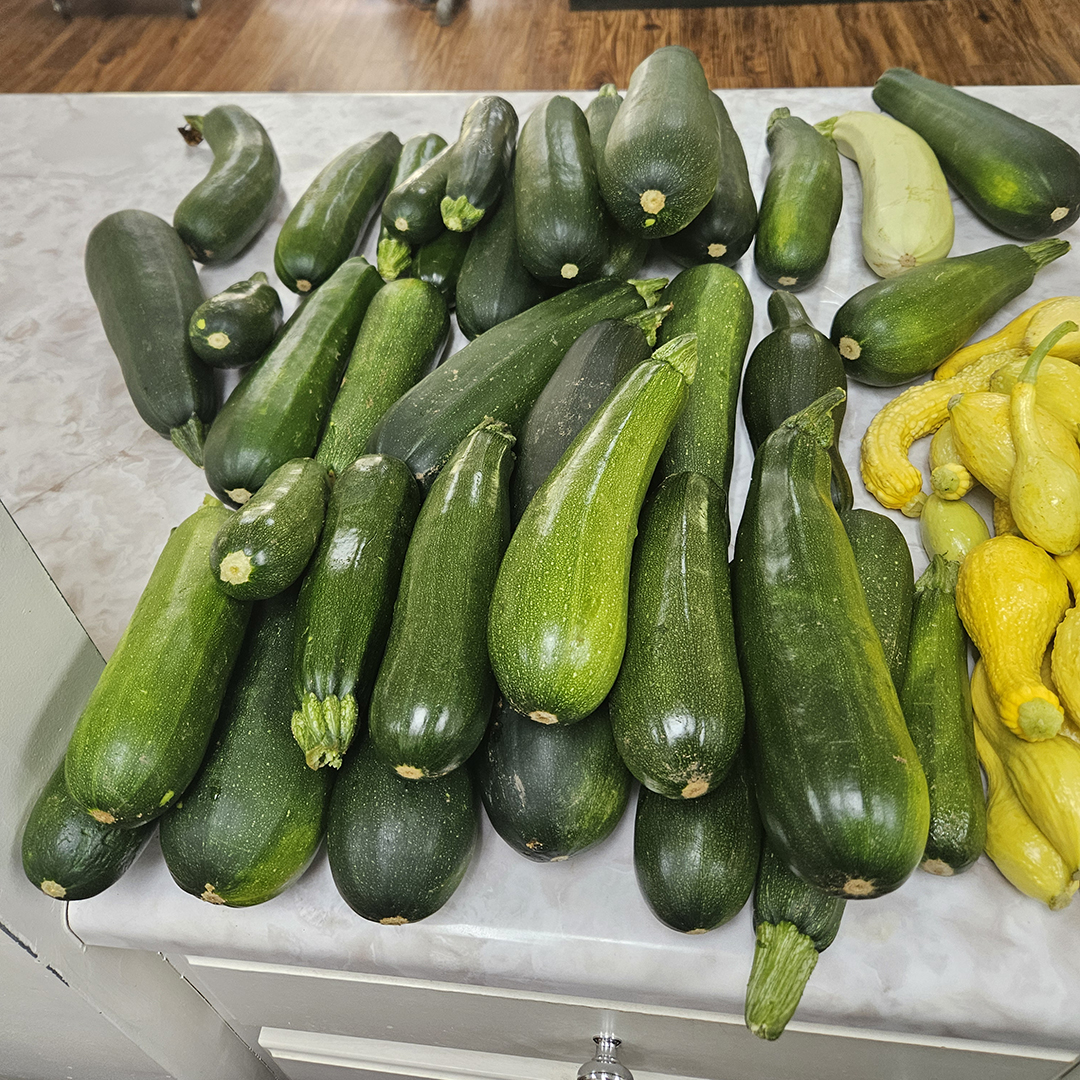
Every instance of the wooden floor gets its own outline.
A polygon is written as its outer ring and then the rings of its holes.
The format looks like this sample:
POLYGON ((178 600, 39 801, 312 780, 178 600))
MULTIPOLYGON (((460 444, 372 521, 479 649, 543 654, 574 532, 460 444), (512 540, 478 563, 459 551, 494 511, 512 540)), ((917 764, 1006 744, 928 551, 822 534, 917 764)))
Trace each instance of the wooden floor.
POLYGON ((637 62, 658 46, 677 42, 696 50, 714 87, 761 87, 870 85, 887 66, 908 66, 936 79, 957 84, 1080 83, 1080 21, 1075 0, 899 0, 895 2, 570 12, 568 0, 465 0, 453 25, 440 29, 430 11, 417 9, 409 0, 203 0, 203 13, 193 21, 180 16, 179 0, 69 0, 74 17, 67 21, 54 14, 47 0, 0 0, 0 92, 157 91, 402 91, 594 88, 609 80, 623 88, 637 62))

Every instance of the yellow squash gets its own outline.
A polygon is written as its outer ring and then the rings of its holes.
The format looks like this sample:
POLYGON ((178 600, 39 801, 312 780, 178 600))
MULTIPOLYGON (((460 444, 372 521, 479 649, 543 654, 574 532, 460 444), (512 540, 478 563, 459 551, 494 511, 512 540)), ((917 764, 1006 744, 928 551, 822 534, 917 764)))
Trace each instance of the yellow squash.
POLYGON ((993 524, 995 536, 1010 535, 1019 537, 1021 535, 1012 516, 1007 500, 995 496, 993 503, 993 524))
MULTIPOLYGON (((1057 419, 1076 436, 1076 426, 1080 419, 1080 365, 1051 354, 1045 356, 1039 368, 1036 386, 1036 403, 1057 419)), ((1021 358, 1007 362, 993 374, 989 387, 992 392, 1010 395, 1028 360, 1021 358)))
POLYGON ((969 504, 961 500, 946 501, 936 494, 932 494, 926 501, 919 519, 920 539, 927 556, 932 560, 935 554, 939 554, 949 561, 962 562, 973 549, 989 538, 989 532, 981 515, 969 504))

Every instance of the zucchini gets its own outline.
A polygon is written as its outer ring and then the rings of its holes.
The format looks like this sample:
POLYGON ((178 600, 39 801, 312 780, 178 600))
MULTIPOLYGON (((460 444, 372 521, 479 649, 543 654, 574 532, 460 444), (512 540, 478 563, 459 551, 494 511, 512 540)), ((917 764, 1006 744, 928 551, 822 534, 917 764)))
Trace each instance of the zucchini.
MULTIPOLYGON (((433 132, 412 137, 403 145, 390 181, 391 191, 447 146, 446 140, 433 132)), ((410 244, 396 235, 382 221, 377 250, 377 269, 386 282, 394 280, 406 271, 412 262, 412 249, 410 244)))
POLYGON ((603 841, 614 830, 627 807, 632 780, 616 749, 604 706, 587 719, 570 726, 544 726, 516 712, 499 700, 485 739, 472 761, 477 784, 489 819, 497 832, 517 853, 540 862, 560 862, 603 841))
MULTIPOLYGON (((768 314, 773 330, 757 344, 747 364, 742 391, 743 418, 755 453, 768 436, 788 418, 834 387, 848 388, 843 362, 835 346, 811 324, 802 305, 794 295, 778 289, 768 299, 768 314)), ((851 481, 839 449, 840 433, 846 407, 846 399, 833 410, 834 436, 829 452, 833 475, 832 486, 834 503, 838 510, 850 509, 853 498, 851 481)))
POLYGON ((762 831, 752 792, 742 762, 737 760, 720 786, 708 794, 692 800, 671 800, 644 787, 639 790, 634 829, 634 865, 639 886, 654 914, 670 928, 688 934, 702 934, 731 920, 744 907, 753 889, 760 859, 762 831))
POLYGON ((797 291, 807 287, 817 279, 826 264, 843 199, 840 159, 836 144, 785 108, 778 108, 771 113, 767 125, 767 144, 771 161, 759 213, 754 253, 755 266, 760 277, 771 287, 797 291))
POLYGON ((420 166, 387 194, 382 206, 382 223, 389 236, 416 247, 440 235, 444 228, 441 216, 440 206, 445 190, 452 146, 448 146, 420 166))
POLYGON ((319 173, 292 208, 277 239, 274 258, 275 269, 282 282, 293 292, 305 294, 326 282, 353 253, 371 215, 382 199, 401 148, 399 140, 392 132, 378 132, 342 152, 319 173))
POLYGON ((1050 238, 1024 247, 1007 244, 913 268, 898 277, 881 280, 855 293, 835 312, 830 337, 843 357, 848 374, 857 381, 876 386, 897 386, 927 373, 968 340, 978 328, 1007 303, 1028 289, 1040 269, 1069 251, 1069 242, 1050 238))
POLYGON ((288 729, 294 703, 293 644, 297 589, 291 589, 254 607, 242 652, 214 730, 213 743, 199 773, 178 804, 161 820, 160 837, 163 857, 173 879, 182 889, 210 903, 241 907, 262 903, 279 894, 301 875, 313 859, 322 839, 332 780, 326 770, 315 772, 307 768, 288 729))
POLYGON ((626 97, 612 121, 597 168, 606 206, 621 226, 635 236, 663 237, 683 229, 702 211, 715 191, 720 169, 720 138, 707 80, 699 60, 692 51, 680 46, 666 46, 651 53, 632 73, 626 97))
POLYGON ((830 466, 827 450, 835 431, 830 411, 843 399, 844 391, 837 387, 785 422, 759 448, 736 541, 732 577, 737 641, 747 703, 747 726, 757 797, 767 835, 780 856, 799 877, 833 895, 847 898, 880 896, 898 887, 921 861, 929 824, 928 788, 906 726, 878 633, 874 627, 849 539, 829 498, 830 466))
POLYGON ((440 204, 441 217, 447 229, 458 232, 470 232, 498 199, 508 178, 518 131, 518 117, 512 105, 499 96, 483 96, 472 103, 464 115, 458 139, 448 153, 445 192, 440 204))
POLYGON ((268 134, 260 123, 239 105, 222 105, 212 109, 204 116, 184 116, 189 127, 180 131, 189 145, 198 145, 204 138, 215 156, 208 174, 181 200, 174 213, 173 224, 193 259, 207 264, 227 261, 235 257, 249 245, 269 220, 280 183, 280 164, 268 134))
POLYGON ((589 131, 594 163, 598 164, 602 156, 611 126, 623 100, 613 82, 600 86, 597 96, 586 108, 585 115, 589 131))
POLYGON ((492 666, 504 698, 513 708, 543 723, 572 723, 592 713, 606 697, 618 673, 625 645, 630 561, 638 513, 663 446, 685 402, 696 364, 696 339, 689 335, 671 341, 626 375, 572 443, 530 503, 511 540, 497 578, 491 604, 488 644, 492 666))
POLYGON ((375 294, 364 317, 341 385, 334 402, 315 457, 336 477, 363 454, 365 444, 384 412, 432 366, 449 333, 449 317, 445 301, 433 285, 409 277, 387 283, 375 294))
POLYGON ((242 505, 259 489, 273 471, 293 458, 313 456, 368 304, 383 283, 376 270, 360 256, 345 262, 292 319, 269 351, 247 373, 229 397, 207 437, 204 455, 207 480, 214 493, 231 504, 242 505))
POLYGON ((607 279, 579 286, 543 302, 479 336, 419 382, 387 410, 368 442, 369 452, 387 453, 406 461, 423 487, 427 488, 460 441, 487 416, 502 421, 515 431, 574 340, 587 328, 602 319, 624 317, 644 308, 665 281, 629 282, 607 279))
POLYGON ((434 239, 423 245, 414 252, 411 273, 418 279, 435 287, 442 296, 447 307, 454 307, 457 284, 472 237, 471 233, 461 234, 446 230, 434 239))
POLYGON ((820 954, 835 940, 846 904, 845 899, 830 896, 794 875, 765 840, 754 894, 753 915, 756 943, 745 1003, 745 1025, 757 1036, 772 1041, 781 1035, 798 1005, 820 954))
POLYGON ((268 282, 267 275, 261 271, 206 300, 193 313, 188 324, 188 337, 192 348, 201 360, 213 367, 228 368, 245 366, 258 360, 270 345, 281 326, 283 311, 278 293, 268 282))
POLYGON ((700 474, 685 472, 667 478, 651 492, 643 510, 631 568, 626 652, 608 702, 618 750, 632 773, 647 788, 671 799, 696 799, 713 789, 726 775, 742 738, 745 709, 734 636, 727 551, 729 535, 726 500, 715 482, 700 474))
POLYGON ((48 896, 62 900, 80 900, 94 896, 111 886, 123 875, 142 849, 154 829, 151 823, 124 830, 95 820, 68 794, 64 778, 63 759, 38 796, 22 831, 21 852, 23 869, 28 880, 48 896))
POLYGON ((85 275, 109 342, 119 362, 127 389, 138 414, 152 429, 169 439, 197 465, 202 467, 204 435, 217 410, 217 394, 212 373, 198 360, 187 339, 188 320, 205 298, 195 268, 176 231, 162 219, 140 210, 121 210, 105 217, 91 230, 85 250, 85 275))
POLYGON ((430 916, 448 901, 463 877, 476 847, 479 819, 478 802, 468 770, 460 769, 448 775, 420 784, 406 780, 385 765, 366 741, 352 753, 334 787, 327 829, 327 853, 336 888, 349 905, 360 917, 387 925, 408 924, 430 916))
POLYGON ((526 120, 519 141, 513 179, 518 250, 524 267, 537 279, 551 286, 565 287, 568 282, 586 282, 599 277, 610 247, 607 217, 596 174, 588 125, 583 111, 566 96, 556 95, 541 103, 526 120))
POLYGON ((226 596, 216 585, 207 564, 207 552, 229 511, 209 495, 203 506, 172 531, 130 620, 76 724, 65 758, 65 779, 70 796, 100 822, 134 827, 160 815, 182 795, 202 761, 226 686, 241 646, 249 614, 249 605, 226 596))
POLYGON ((407 545, 421 503, 417 486, 405 467, 395 459, 375 455, 360 457, 338 476, 330 499, 320 545, 303 581, 298 602, 295 679, 299 706, 292 717, 292 731, 312 770, 327 764, 337 768, 354 735, 359 716, 364 714, 383 654, 407 545))
POLYGON ((920 134, 935 152, 947 178, 975 213, 993 227, 1017 239, 1033 242, 1069 229, 1080 215, 1080 153, 1052 133, 1007 111, 902 68, 890 68, 878 80, 872 92, 874 103, 920 134))
POLYGON ((235 513, 230 515, 217 533, 210 550, 210 566, 218 585, 227 595, 239 600, 264 600, 285 590, 300 577, 311 558, 321 533, 329 491, 329 483, 325 467, 309 458, 299 458, 286 463, 274 471, 255 495, 235 513))
POLYGON ((955 587, 960 564, 937 555, 915 585, 915 597, 906 677, 903 682, 900 698, 909 731, 927 777, 930 795, 930 827, 922 867, 932 873, 948 876, 968 869, 982 853, 986 838, 986 803, 974 740, 974 725, 968 669, 966 636, 955 607, 955 587))
POLYGON ((495 577, 510 534, 508 483, 513 464, 513 436, 502 422, 486 420, 463 441, 436 480, 422 506, 407 550, 385 655, 372 695, 368 726, 373 749, 405 779, 436 778, 458 768, 479 745, 489 721, 495 688, 486 648, 487 618, 495 577))
POLYGON ((720 146, 720 173, 713 193, 705 208, 683 229, 664 239, 662 245, 666 254, 683 266, 717 262, 732 268, 749 248, 757 227, 758 210, 741 141, 719 96, 713 91, 710 95, 719 128, 720 146))

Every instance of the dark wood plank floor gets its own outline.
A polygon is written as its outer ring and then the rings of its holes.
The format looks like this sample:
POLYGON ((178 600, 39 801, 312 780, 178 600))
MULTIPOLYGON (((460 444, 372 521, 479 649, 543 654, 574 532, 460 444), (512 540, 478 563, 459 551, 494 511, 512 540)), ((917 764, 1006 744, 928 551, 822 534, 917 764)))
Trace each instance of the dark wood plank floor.
POLYGON ((69 0, 74 17, 64 22, 45 0, 0 0, 0 92, 154 91, 405 91, 593 88, 608 80, 624 86, 637 62, 660 45, 678 42, 698 52, 713 87, 752 87, 868 85, 888 66, 908 66, 936 79, 957 84, 1080 83, 1080 21, 1075 0, 911 0, 817 5, 570 12, 567 0, 467 0, 451 27, 438 28, 430 11, 420 10, 407 0, 203 0, 203 13, 192 22, 180 17, 179 0, 69 0))

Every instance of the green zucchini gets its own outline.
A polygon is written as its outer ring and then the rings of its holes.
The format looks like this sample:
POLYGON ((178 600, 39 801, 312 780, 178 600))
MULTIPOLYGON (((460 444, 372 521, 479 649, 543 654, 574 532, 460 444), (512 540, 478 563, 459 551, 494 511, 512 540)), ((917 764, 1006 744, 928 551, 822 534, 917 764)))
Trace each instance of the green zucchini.
POLYGON ((404 779, 386 766, 366 740, 350 755, 333 789, 327 831, 327 853, 336 888, 351 908, 363 918, 386 925, 400 925, 426 918, 443 906, 461 882, 476 847, 480 806, 467 768, 420 784, 404 779))
POLYGON ((443 346, 449 330, 449 317, 445 301, 435 286, 413 278, 402 278, 388 283, 375 294, 368 308, 315 456, 334 477, 342 472, 364 453, 365 444, 384 412, 430 368, 443 346))
POLYGON ((626 652, 608 701, 617 748, 632 773, 647 788, 671 799, 696 799, 713 789, 726 775, 742 738, 745 710, 734 635, 727 550, 729 537, 726 500, 717 485, 704 475, 686 472, 669 477, 652 491, 643 508, 631 568, 626 652))
POLYGON ((930 795, 930 827, 922 867, 932 873, 948 876, 968 869, 982 853, 986 837, 986 802, 975 746, 966 639, 954 602, 959 563, 937 555, 916 584, 906 677, 899 695, 909 730, 927 778, 930 795))
POLYGON ((639 511, 661 451, 686 400, 696 364, 696 337, 689 335, 670 341, 627 375, 577 436, 528 506, 510 542, 496 581, 489 619, 489 654, 502 695, 514 709, 544 723, 572 723, 592 713, 606 697, 617 675, 625 646, 630 559, 639 511))
POLYGON ((512 436, 504 423, 486 420, 463 441, 436 480, 422 506, 406 554, 386 652, 373 692, 368 720, 373 749, 405 779, 436 778, 457 768, 473 753, 483 737, 491 712, 495 686, 486 649, 487 615, 495 578, 510 532, 508 483, 514 461, 512 436))
POLYGON ((285 590, 300 577, 310 560, 321 533, 329 491, 329 483, 325 467, 309 458, 297 458, 277 468, 253 497, 226 520, 217 534, 210 549, 210 566, 218 585, 227 595, 239 600, 264 600, 285 590))
POLYGON ((461 331, 471 340, 497 325, 527 310, 552 295, 553 290, 536 280, 522 265, 517 242, 512 179, 506 186, 502 198, 492 214, 485 218, 474 232, 458 279, 456 291, 456 318, 461 331))
POLYGON ((382 205, 382 222, 389 235, 415 247, 434 239, 444 230, 440 207, 445 190, 452 146, 447 146, 423 164, 388 193, 382 205))
POLYGON ((293 706, 293 644, 297 589, 290 589, 254 607, 240 659, 221 708, 212 743, 201 770, 178 804, 160 821, 161 852, 172 877, 182 889, 210 903, 244 907, 266 902, 284 890, 304 872, 321 844, 332 782, 326 770, 315 772, 307 768, 288 729, 293 706))
POLYGON ((767 144, 771 161, 759 213, 754 252, 755 265, 759 275, 770 287, 796 291, 806 288, 818 278, 828 259, 832 239, 839 217, 843 198, 840 159, 835 143, 784 107, 771 112, 767 126, 767 144))
POLYGON ((541 103, 526 120, 519 141, 513 179, 518 247, 523 266, 537 279, 551 286, 565 287, 568 282, 584 282, 598 278, 608 254, 609 238, 606 212, 597 179, 588 125, 583 111, 566 96, 556 95, 541 103))
POLYGON ((273 471, 293 458, 313 456, 368 304, 384 282, 362 256, 347 260, 291 320, 269 351, 247 373, 229 397, 207 437, 204 454, 207 482, 220 498, 241 506, 259 489, 273 471))
POLYGON ((1049 238, 1024 247, 1008 244, 915 267, 898 277, 885 279, 860 290, 847 300, 834 314, 830 337, 842 355, 848 374, 857 381, 876 386, 897 386, 929 372, 970 338, 974 332, 1003 306, 1029 288, 1039 270, 1070 250, 1069 242, 1049 238))
POLYGON ((369 452, 387 453, 405 460, 425 489, 461 440, 487 416, 502 421, 515 431, 574 340, 587 328, 602 319, 624 317, 644 308, 666 281, 630 282, 607 279, 579 286, 543 302, 479 336, 406 392, 384 415, 368 442, 369 452))
MULTIPOLYGON (((755 453, 768 436, 788 418, 834 387, 848 388, 843 362, 835 346, 811 324, 802 305, 794 295, 778 289, 768 299, 768 313, 773 330, 757 344, 747 364, 742 389, 743 418, 755 453)), ((832 486, 834 503, 838 510, 851 509, 853 497, 851 481, 839 449, 840 433, 847 402, 843 401, 833 410, 834 438, 829 450, 833 474, 832 486)))
POLYGON ((440 204, 441 217, 447 229, 458 232, 470 232, 498 199, 508 178, 518 131, 518 117, 512 105, 499 96, 485 96, 476 100, 465 113, 457 142, 450 149, 448 156, 445 192, 440 204))
POLYGON ((94 896, 111 886, 124 874, 146 843, 154 827, 150 823, 127 829, 119 828, 95 820, 68 794, 64 778, 63 759, 38 796, 22 831, 21 852, 23 869, 28 880, 48 896, 63 900, 79 900, 94 896))
POLYGON ((742 144, 720 97, 713 91, 710 96, 720 132, 720 172, 715 189, 707 205, 685 228, 663 240, 664 251, 679 264, 685 266, 718 262, 732 268, 748 249, 756 231, 758 212, 742 144))
POLYGON ((720 170, 720 137, 705 73, 695 53, 681 46, 666 46, 651 53, 633 72, 626 95, 611 124, 598 165, 600 184, 607 207, 621 226, 635 236, 663 237, 682 230, 703 210, 715 190, 720 170))
POLYGON ((850 542, 829 497, 831 471, 827 449, 835 432, 831 412, 845 394, 837 387, 785 422, 759 448, 736 541, 732 577, 737 643, 747 703, 747 732, 753 760, 755 787, 765 829, 778 854, 799 877, 833 895, 847 898, 880 896, 897 888, 921 861, 929 823, 928 788, 906 726, 879 636, 873 623, 850 542))
POLYGON ((840 517, 852 549, 859 577, 874 626, 878 633, 892 681, 898 693, 903 683, 906 669, 915 587, 912 559, 906 539, 897 524, 887 515, 864 509, 847 509, 840 512, 840 517))
POLYGON ((279 234, 274 255, 275 270, 283 283, 294 292, 305 294, 325 283, 353 253, 371 215, 382 199, 401 148, 399 140, 392 132, 378 132, 342 152, 322 170, 292 208, 279 234))
POLYGON ((298 605, 295 678, 299 705, 292 718, 292 732, 312 770, 328 764, 338 769, 366 707, 382 658, 407 545, 421 503, 418 488, 401 461, 374 455, 361 457, 339 475, 332 491, 320 545, 302 582, 298 605))
POLYGON ((411 273, 414 277, 435 287, 442 296, 447 307, 452 308, 455 303, 456 288, 472 237, 471 233, 461 234, 446 230, 434 239, 421 246, 414 252, 411 273))
POLYGON ((705 796, 690 800, 671 800, 644 787, 639 790, 634 830, 634 865, 639 886, 654 914, 668 926, 683 933, 701 934, 728 922, 744 907, 752 892, 757 874, 762 842, 761 826, 744 765, 737 760, 720 786, 705 796))
POLYGON ((192 348, 201 360, 213 367, 228 368, 245 366, 258 360, 270 345, 281 326, 283 311, 278 293, 269 283, 265 272, 256 272, 251 278, 237 283, 203 302, 193 313, 189 321, 188 336, 192 348))
POLYGON ((1080 153, 1056 135, 1007 111, 902 68, 890 68, 878 80, 872 93, 875 103, 921 135, 936 153, 946 177, 976 214, 993 227, 1018 240, 1035 241, 1069 229, 1080 215, 1080 153))
POLYGON ((217 263, 233 259, 250 244, 269 220, 280 181, 280 164, 268 134, 260 123, 239 105, 223 105, 214 108, 204 116, 184 116, 189 126, 180 132, 191 146, 205 139, 214 154, 214 161, 208 173, 182 200, 175 210, 173 224, 192 257, 202 263, 217 263))
POLYGON ((499 700, 482 746, 472 759, 476 781, 489 819, 497 832, 514 850, 531 860, 558 863, 601 842, 615 829, 628 804, 632 780, 616 749, 604 707, 576 725, 545 726, 519 714, 499 700))
POLYGON ((593 154, 594 163, 598 163, 603 153, 611 126, 623 100, 614 83, 607 83, 599 88, 597 95, 584 111, 589 131, 593 154))
MULTIPOLYGON (((433 132, 415 136, 403 145, 389 186, 391 191, 447 146, 446 140, 433 132)), ((391 231, 383 221, 377 248, 377 267, 381 276, 388 282, 396 279, 408 269, 412 261, 412 246, 391 231)))
POLYGON ((797 1007, 820 953, 831 945, 837 934, 846 903, 842 898, 830 896, 794 875, 765 840, 754 894, 753 917, 756 939, 754 957, 746 994, 745 1025, 757 1036, 772 1041, 780 1036, 797 1007))
POLYGON ((217 410, 217 394, 212 373, 198 360, 186 336, 191 315, 204 299, 200 280, 177 232, 162 219, 140 210, 122 210, 106 216, 92 229, 85 250, 85 275, 109 342, 119 362, 127 389, 138 413, 152 429, 169 439, 197 465, 202 467, 204 435, 217 410))
POLYGON ((202 761, 227 682, 240 649, 249 615, 249 605, 226 596, 217 586, 207 564, 207 552, 229 511, 209 495, 203 506, 172 531, 130 620, 76 724, 65 758, 65 779, 71 796, 96 819, 108 825, 135 826, 160 815, 181 796, 202 761))

